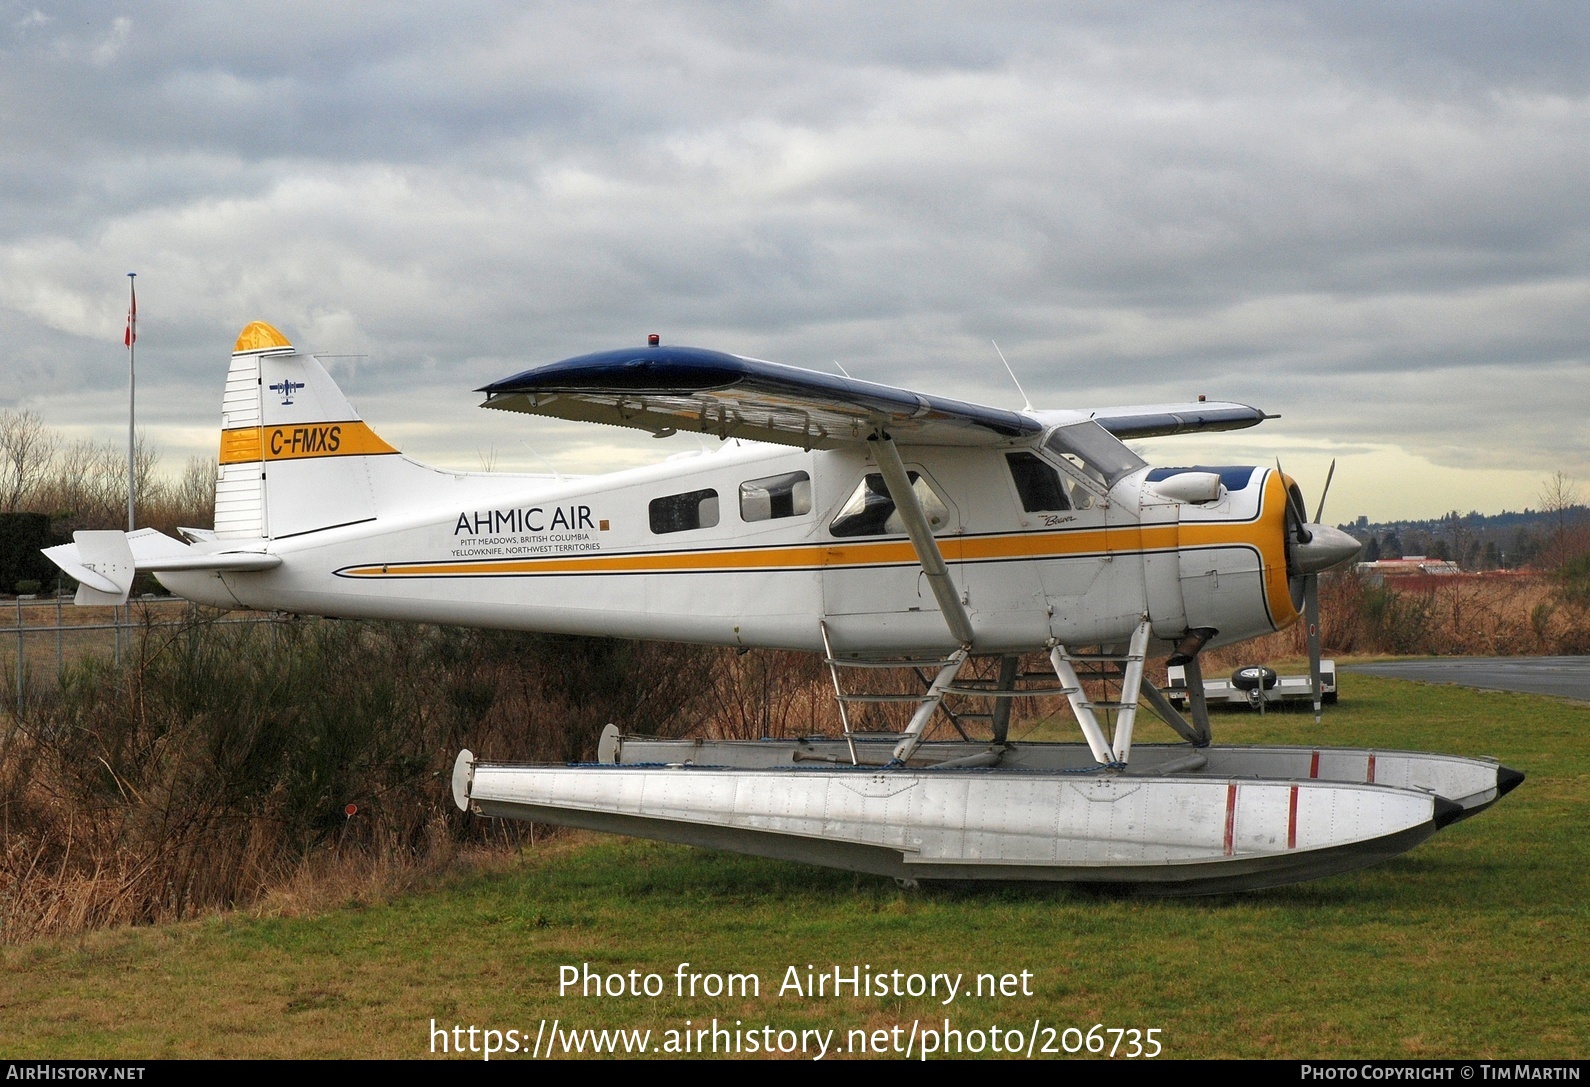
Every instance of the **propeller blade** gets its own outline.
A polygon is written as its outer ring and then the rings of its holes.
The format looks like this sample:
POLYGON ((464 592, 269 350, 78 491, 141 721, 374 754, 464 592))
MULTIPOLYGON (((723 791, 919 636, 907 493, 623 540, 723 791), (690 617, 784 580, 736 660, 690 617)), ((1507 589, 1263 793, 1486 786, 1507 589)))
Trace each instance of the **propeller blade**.
POLYGON ((1321 718, 1322 696, 1321 642, 1318 585, 1318 574, 1309 574, 1304 577, 1304 619, 1306 626, 1312 696, 1315 722, 1319 722, 1321 718))
POLYGON ((1326 481, 1322 490, 1313 523, 1323 523, 1323 510, 1336 465, 1334 457, 1329 468, 1326 481))
POLYGON ((1282 477, 1283 488, 1286 493, 1289 507, 1297 520, 1295 536, 1299 543, 1306 543, 1310 541, 1311 537, 1307 529, 1306 509, 1302 507, 1300 500, 1291 487, 1286 483, 1285 474, 1278 456, 1276 462, 1278 475, 1282 477))

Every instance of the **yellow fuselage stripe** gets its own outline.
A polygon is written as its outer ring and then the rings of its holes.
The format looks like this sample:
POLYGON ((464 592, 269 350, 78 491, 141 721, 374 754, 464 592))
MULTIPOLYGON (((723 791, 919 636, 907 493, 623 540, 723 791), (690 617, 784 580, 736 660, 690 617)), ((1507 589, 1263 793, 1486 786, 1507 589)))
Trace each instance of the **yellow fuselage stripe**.
MULTIPOLYGON (((1283 628, 1298 618, 1289 587, 1286 551, 1286 489, 1279 473, 1271 473, 1266 480, 1257 518, 1242 522, 1183 521, 1169 524, 1132 524, 1066 531, 938 538, 939 549, 948 563, 1054 559, 1087 556, 1125 556, 1211 548, 1247 547, 1259 552, 1264 595, 1275 628, 1283 628)), ((694 550, 571 557, 536 557, 358 565, 336 571, 340 576, 362 578, 539 576, 544 575, 666 574, 689 572, 740 572, 906 565, 919 561, 909 540, 839 542, 808 545, 694 550)))
MULTIPOLYGON (((1127 525, 1057 532, 938 538, 940 550, 948 563, 966 563, 1025 559, 1036 560, 1093 555, 1117 556, 1198 548, 1249 547, 1259 551, 1270 609, 1277 625, 1286 625, 1296 617, 1287 583, 1284 531, 1284 489, 1274 475, 1266 486, 1259 519, 1242 523, 1185 522, 1157 525, 1127 525)), ((911 543, 897 540, 779 547, 696 550, 571 557, 537 557, 360 565, 338 571, 348 577, 412 577, 631 574, 815 569, 839 567, 905 565, 918 561, 911 543)))
MULTIPOLYGON (((368 564, 342 570, 347 576, 457 576, 461 575, 659 573, 767 569, 787 569, 915 564, 917 559, 910 541, 875 542, 589 556, 368 564)), ((1177 548, 1177 526, 1158 526, 970 538, 938 538, 940 550, 948 563, 1019 559, 1042 559, 1088 555, 1119 555, 1177 548)), ((1193 543, 1183 531, 1181 546, 1260 546, 1241 525, 1208 525, 1193 543)))

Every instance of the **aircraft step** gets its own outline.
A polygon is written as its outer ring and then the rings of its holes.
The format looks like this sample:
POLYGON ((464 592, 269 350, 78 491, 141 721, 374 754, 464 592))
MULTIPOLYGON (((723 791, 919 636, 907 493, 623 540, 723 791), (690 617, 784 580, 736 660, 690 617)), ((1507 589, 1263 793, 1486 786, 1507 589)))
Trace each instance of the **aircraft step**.
POLYGON ((945 695, 960 695, 970 697, 997 698, 1012 698, 1049 696, 1056 697, 1065 695, 1068 689, 1059 687, 1033 688, 1002 690, 992 687, 976 687, 958 684, 944 689, 945 695))
POLYGON ((1064 661, 1078 678, 1096 682, 1121 683, 1125 678, 1127 665, 1105 667, 1064 661))
POLYGON ((882 694, 874 693, 850 694, 836 694, 837 699, 843 702, 850 703, 918 703, 922 701, 922 696, 918 694, 882 694))
POLYGON ((912 658, 886 659, 877 658, 855 659, 837 658, 824 656, 823 661, 824 665, 860 669, 942 668, 952 663, 952 659, 912 658))

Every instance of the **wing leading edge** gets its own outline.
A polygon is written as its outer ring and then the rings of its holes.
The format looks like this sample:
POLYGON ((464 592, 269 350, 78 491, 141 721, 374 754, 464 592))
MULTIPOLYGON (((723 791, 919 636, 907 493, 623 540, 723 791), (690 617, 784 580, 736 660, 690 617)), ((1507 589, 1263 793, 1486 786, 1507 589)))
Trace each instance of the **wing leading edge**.
MULTIPOLYGON (((829 449, 862 441, 880 430, 909 445, 983 446, 1005 444, 1039 434, 1052 424, 1041 413, 1027 414, 700 348, 654 346, 589 354, 533 368, 480 389, 488 397, 482 406, 564 419, 631 427, 663 436, 681 430, 808 448, 829 449)), ((1190 430, 1227 429, 1255 425, 1265 414, 1244 404, 1155 405, 1095 413, 1099 424, 1121 437, 1145 437, 1190 430)))

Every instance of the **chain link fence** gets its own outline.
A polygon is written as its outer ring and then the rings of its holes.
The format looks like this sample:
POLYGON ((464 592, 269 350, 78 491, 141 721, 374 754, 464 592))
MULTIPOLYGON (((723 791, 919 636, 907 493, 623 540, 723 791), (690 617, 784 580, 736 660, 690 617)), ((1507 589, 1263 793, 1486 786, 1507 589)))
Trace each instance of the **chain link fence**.
MULTIPOLYGON (((6 689, 6 701, 20 719, 25 713, 30 696, 57 687, 72 664, 95 655, 119 666, 139 631, 178 627, 203 615, 217 614, 181 598, 149 595, 118 607, 93 606, 77 607, 69 593, 62 595, 21 596, 0 602, 0 691, 6 689)), ((210 621, 229 624, 253 624, 279 622, 285 617, 272 613, 234 612, 210 621)))

